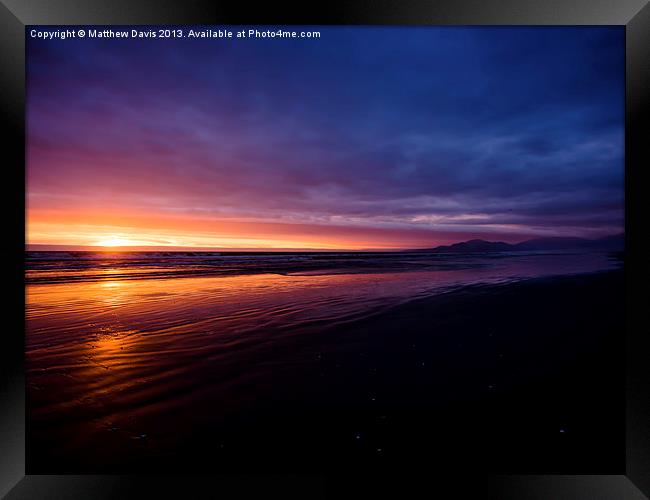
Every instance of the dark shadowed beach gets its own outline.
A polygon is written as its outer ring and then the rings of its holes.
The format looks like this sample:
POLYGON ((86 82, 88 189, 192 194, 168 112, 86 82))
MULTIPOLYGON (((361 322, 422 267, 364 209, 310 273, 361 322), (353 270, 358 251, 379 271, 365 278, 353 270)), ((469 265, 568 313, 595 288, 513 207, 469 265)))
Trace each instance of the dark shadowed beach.
POLYGON ((494 471, 600 473, 624 467, 623 384, 623 270, 610 256, 575 274, 564 269, 594 257, 573 255, 549 264, 549 256, 496 258, 447 269, 364 273, 262 274, 161 279, 105 280, 37 283, 28 288, 27 376, 28 380, 28 473, 78 473, 179 472, 292 472, 357 471, 387 466, 417 469, 478 467, 494 471))

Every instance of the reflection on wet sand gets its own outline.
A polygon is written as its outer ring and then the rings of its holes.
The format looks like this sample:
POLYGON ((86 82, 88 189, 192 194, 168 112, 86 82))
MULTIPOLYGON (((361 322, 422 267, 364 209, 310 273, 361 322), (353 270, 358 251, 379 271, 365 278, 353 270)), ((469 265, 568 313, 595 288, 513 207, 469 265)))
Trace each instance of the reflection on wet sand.
MULTIPOLYGON (((33 284, 27 286, 27 368, 29 421, 38 426, 40 446, 63 446, 61 453, 83 457, 100 447, 104 456, 120 457, 147 443, 156 442, 155 450, 173 450, 175 440, 183 439, 183 433, 210 426, 220 417, 254 402, 260 387, 271 382, 279 370, 288 370, 292 364, 311 363, 297 355, 280 354, 279 346, 305 342, 306 336, 319 350, 319 334, 334 329, 345 332, 345 326, 414 299, 440 294, 455 287, 479 283, 507 283, 531 277, 591 271, 614 266, 605 256, 548 256, 492 260, 484 264, 451 269, 402 272, 310 274, 255 274, 147 279, 111 279, 33 284), (183 430, 174 427, 181 421, 188 422, 183 430), (209 412, 202 411, 209 400, 209 412)), ((111 268, 101 271, 110 277, 111 268)))

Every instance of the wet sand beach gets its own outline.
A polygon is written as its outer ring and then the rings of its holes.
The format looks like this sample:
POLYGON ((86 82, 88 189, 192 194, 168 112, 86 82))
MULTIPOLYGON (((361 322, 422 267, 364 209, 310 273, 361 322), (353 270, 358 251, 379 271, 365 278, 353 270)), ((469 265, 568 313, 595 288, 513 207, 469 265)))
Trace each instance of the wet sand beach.
POLYGON ((622 270, 607 259, 570 275, 564 267, 576 267, 575 259, 562 265, 533 257, 506 265, 462 266, 453 269, 371 273, 255 274, 125 280, 64 281, 29 285, 27 317, 28 461, 31 473, 113 473, 174 471, 279 472, 351 471, 377 467, 477 466, 517 472, 568 470, 577 463, 585 474, 611 470, 623 463, 623 337, 622 270))

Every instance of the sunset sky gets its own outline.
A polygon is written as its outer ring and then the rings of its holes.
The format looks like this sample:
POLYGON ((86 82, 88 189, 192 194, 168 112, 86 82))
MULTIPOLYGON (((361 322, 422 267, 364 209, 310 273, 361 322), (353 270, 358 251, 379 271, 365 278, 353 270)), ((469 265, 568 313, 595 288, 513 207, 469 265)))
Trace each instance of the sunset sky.
POLYGON ((474 238, 514 242, 540 236, 603 236, 623 231, 624 121, 624 28, 397 28, 322 28, 319 39, 27 39, 27 244, 237 248, 389 249, 427 247, 474 238))

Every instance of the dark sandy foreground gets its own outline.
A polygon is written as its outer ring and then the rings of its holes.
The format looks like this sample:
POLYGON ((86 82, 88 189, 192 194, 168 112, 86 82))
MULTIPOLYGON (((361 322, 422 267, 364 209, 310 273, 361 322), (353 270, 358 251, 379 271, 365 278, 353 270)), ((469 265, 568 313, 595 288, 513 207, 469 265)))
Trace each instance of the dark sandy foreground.
POLYGON ((624 322, 622 270, 587 275, 531 280, 516 284, 469 287, 432 298, 414 301, 357 322, 334 325, 313 323, 306 330, 241 357, 241 373, 265 373, 264 377, 240 377, 217 396, 192 399, 184 410, 156 421, 155 413, 148 415, 150 434, 122 441, 110 433, 89 443, 82 456, 58 442, 48 422, 28 422, 28 473, 203 473, 322 473, 330 471, 358 472, 377 469, 419 471, 453 469, 521 473, 610 473, 624 469, 624 322))

